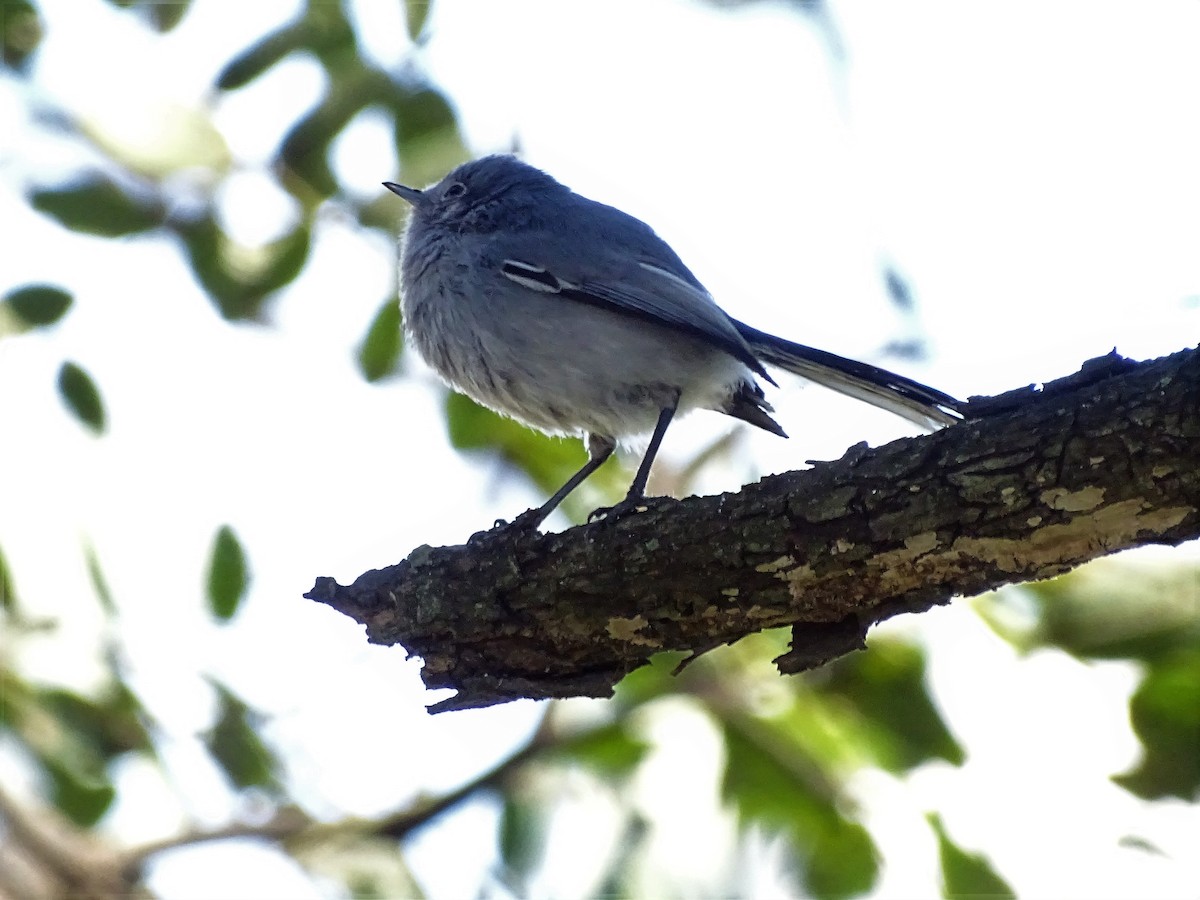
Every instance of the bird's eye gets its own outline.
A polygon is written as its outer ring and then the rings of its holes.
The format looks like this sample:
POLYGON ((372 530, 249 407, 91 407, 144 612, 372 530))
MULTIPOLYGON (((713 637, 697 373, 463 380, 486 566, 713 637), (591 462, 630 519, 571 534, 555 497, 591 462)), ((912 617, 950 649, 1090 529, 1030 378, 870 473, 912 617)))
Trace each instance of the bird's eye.
POLYGON ((466 185, 461 182, 452 182, 446 189, 444 193, 444 198, 451 199, 459 197, 466 193, 467 190, 466 185))

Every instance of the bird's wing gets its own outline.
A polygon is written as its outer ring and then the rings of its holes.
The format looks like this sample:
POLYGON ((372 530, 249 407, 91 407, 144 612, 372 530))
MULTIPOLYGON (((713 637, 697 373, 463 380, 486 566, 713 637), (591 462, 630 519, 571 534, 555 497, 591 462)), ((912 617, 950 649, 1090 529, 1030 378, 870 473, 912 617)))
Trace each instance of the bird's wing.
POLYGON ((703 287, 670 269, 676 265, 690 276, 670 250, 662 262, 643 253, 612 250, 602 258, 594 252, 598 242, 579 240, 571 243, 587 249, 584 253, 571 253, 559 236, 533 233, 512 241, 512 235, 506 236, 503 254, 494 254, 500 275, 530 290, 557 295, 573 301, 635 317, 697 337, 730 354, 770 382, 774 383, 734 324, 703 287))

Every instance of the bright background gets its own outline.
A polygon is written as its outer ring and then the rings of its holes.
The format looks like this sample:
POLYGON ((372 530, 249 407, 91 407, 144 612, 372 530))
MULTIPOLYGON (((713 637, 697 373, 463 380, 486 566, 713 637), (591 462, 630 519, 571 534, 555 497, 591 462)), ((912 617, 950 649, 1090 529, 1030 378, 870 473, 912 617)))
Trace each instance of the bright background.
MULTIPOLYGON (((15 639, 3 654, 26 678, 86 692, 104 672, 97 639, 111 627, 93 599, 81 543, 93 545, 118 606, 129 681, 170 737, 160 749, 167 775, 137 756, 116 766, 117 801, 100 828, 119 842, 149 841, 190 821, 214 827, 254 808, 226 782, 197 739, 215 715, 207 673, 271 716, 262 734, 286 759, 293 796, 317 816, 380 815, 420 794, 448 791, 504 756, 533 730, 543 711, 532 703, 428 718, 416 660, 365 644, 360 628, 300 596, 319 574, 347 582, 424 544, 450 544, 542 500, 544 493, 488 453, 455 453, 447 436, 442 389, 412 353, 403 357, 403 376, 368 385, 353 352, 395 282, 394 240, 329 201, 317 209, 310 261, 255 325, 223 321, 167 237, 155 233, 118 240, 77 235, 29 207, 27 191, 59 183, 102 156, 45 117, 63 111, 117 158, 190 158, 164 179, 182 210, 214 191, 218 220, 232 238, 251 247, 284 235, 302 213, 269 170, 282 133, 321 96, 326 78, 313 58, 291 57, 242 89, 221 94, 212 83, 230 58, 301 8, 288 0, 233 4, 199 0, 165 37, 101 0, 43 2, 45 35, 29 79, 0 78, 0 292, 31 281, 59 284, 76 302, 58 326, 0 339, 1 544, 27 611, 56 620, 55 631, 15 639), (229 522, 251 560, 252 591, 232 626, 214 622, 202 602, 212 534, 229 522), (98 439, 63 411, 54 382, 62 359, 79 361, 101 388, 110 426, 98 439)), ((650 221, 734 317, 805 343, 888 366, 959 396, 992 393, 1064 375, 1111 349, 1140 360, 1195 345, 1200 325, 1200 5, 907 3, 777 4, 470 2, 437 3, 417 46, 407 38, 401 3, 348 2, 365 57, 389 72, 420 71, 452 101, 471 155, 511 149, 579 191, 650 221), (890 300, 882 273, 893 267, 913 292, 911 312, 890 300), (916 343, 917 358, 887 351, 916 343)), ((930 764, 901 779, 864 769, 850 786, 888 863, 874 893, 899 898, 937 891, 937 848, 921 816, 936 808, 965 846, 981 848, 1021 896, 1194 896, 1200 816, 1192 803, 1140 800, 1107 781, 1140 757, 1126 707, 1139 675, 1133 663, 1081 661, 1054 650, 1022 655, 961 603, 882 628, 926 647, 933 695, 970 757, 964 767, 930 764), (1131 832, 1146 837, 1161 855, 1119 844, 1131 832)), ((705 718, 682 701, 669 701, 643 724, 654 750, 637 777, 638 806, 654 824, 660 888, 701 896, 727 875, 734 826, 713 786, 722 751, 705 718)), ((772 397, 790 442, 702 413, 671 429, 663 459, 670 470, 733 428, 732 452, 705 469, 691 489, 708 493, 910 432, 904 421, 782 378, 772 397)), ((234 842, 179 850, 159 859, 149 884, 165 896, 316 896, 331 892, 281 855, 234 842)), ((405 860, 431 897, 475 896, 494 862, 497 805, 479 798, 406 844, 405 860)), ((579 785, 557 821, 535 896, 580 896, 598 863, 588 844, 611 809, 579 785)), ((347 203, 366 203, 401 174, 388 121, 365 112, 336 140, 329 159, 347 203)), ((747 896, 793 892, 769 839, 740 856, 747 896)), ((0 780, 28 793, 39 787, 19 746, 0 740, 0 780)), ((1138 554, 1148 572, 1196 559, 1194 547, 1138 554)), ((603 717, 602 704, 578 703, 574 716, 603 717)))

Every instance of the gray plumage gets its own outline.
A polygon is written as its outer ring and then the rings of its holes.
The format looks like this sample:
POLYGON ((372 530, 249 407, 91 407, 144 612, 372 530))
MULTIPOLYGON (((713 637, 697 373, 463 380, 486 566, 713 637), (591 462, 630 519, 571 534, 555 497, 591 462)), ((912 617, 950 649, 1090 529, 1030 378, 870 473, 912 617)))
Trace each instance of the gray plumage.
POLYGON ((641 499, 657 447, 674 413, 700 408, 723 412, 785 437, 756 378, 775 384, 763 364, 771 364, 929 427, 959 420, 962 404, 949 396, 894 373, 772 336, 730 318, 665 242, 647 224, 616 209, 582 197, 539 170, 508 156, 491 156, 462 165, 426 191, 384 183, 413 207, 402 248, 401 299, 406 332, 426 361, 449 384, 481 404, 543 432, 585 437, 590 461, 543 506, 520 517, 521 524, 534 527, 611 454, 619 440, 652 433, 650 444, 619 513, 629 510, 641 499))

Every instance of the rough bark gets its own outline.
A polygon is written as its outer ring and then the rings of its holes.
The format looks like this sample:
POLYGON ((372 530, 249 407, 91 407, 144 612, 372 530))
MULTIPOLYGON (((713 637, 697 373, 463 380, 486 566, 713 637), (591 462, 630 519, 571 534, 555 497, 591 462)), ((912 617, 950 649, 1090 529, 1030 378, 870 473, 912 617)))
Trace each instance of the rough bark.
POLYGON ((1096 557, 1146 543, 1176 544, 1200 535, 1200 349, 1140 364, 1109 355, 1056 382, 971 401, 970 420, 927 436, 899 440, 879 448, 853 447, 839 460, 764 479, 733 495, 647 500, 645 511, 613 523, 601 521, 552 535, 502 528, 476 534, 463 547, 418 547, 400 564, 365 573, 348 587, 322 577, 307 595, 363 623, 372 643, 399 644, 424 659, 423 679, 429 688, 457 688, 458 694, 433 706, 434 711, 482 706, 519 698, 609 696, 617 680, 661 650, 705 651, 768 627, 792 626, 792 649, 776 661, 783 672, 799 672, 864 646, 865 631, 875 622, 1011 583, 1052 577, 1096 557))

